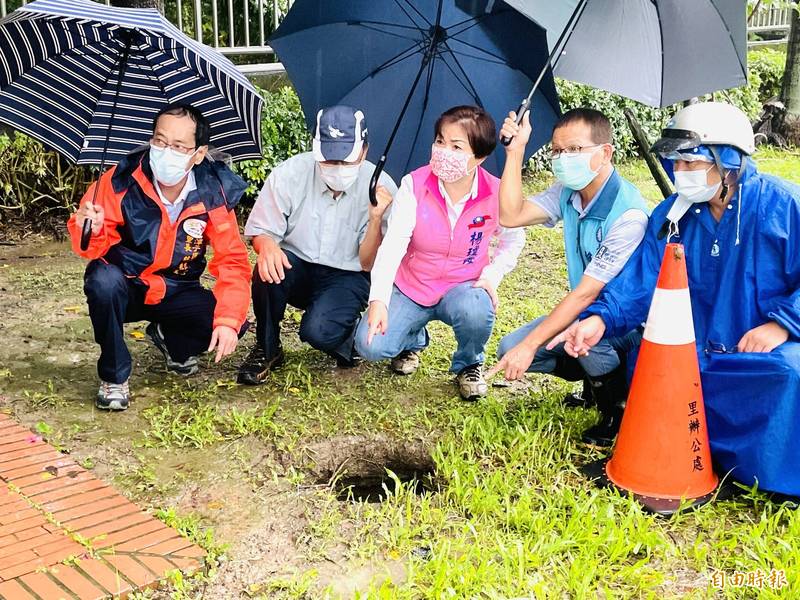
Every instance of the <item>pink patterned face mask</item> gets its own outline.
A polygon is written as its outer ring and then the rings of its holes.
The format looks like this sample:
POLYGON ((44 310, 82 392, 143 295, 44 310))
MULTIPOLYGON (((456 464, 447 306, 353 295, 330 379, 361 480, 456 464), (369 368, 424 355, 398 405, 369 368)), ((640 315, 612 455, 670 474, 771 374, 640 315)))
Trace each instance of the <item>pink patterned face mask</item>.
POLYGON ((470 174, 468 166, 468 162, 472 155, 460 151, 456 151, 434 145, 432 149, 430 164, 432 172, 441 180, 446 183, 452 183, 470 174))

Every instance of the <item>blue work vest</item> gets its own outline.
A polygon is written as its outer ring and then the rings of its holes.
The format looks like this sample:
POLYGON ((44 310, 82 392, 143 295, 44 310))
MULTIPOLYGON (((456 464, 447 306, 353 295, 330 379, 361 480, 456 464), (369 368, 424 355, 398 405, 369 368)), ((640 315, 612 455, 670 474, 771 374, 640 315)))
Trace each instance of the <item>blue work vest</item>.
POLYGON ((587 266, 595 255, 601 248, 608 232, 619 217, 628 210, 637 209, 649 216, 650 211, 637 188, 619 175, 617 169, 613 170, 599 196, 583 218, 579 218, 579 213, 573 205, 571 200, 574 190, 564 187, 560 197, 560 206, 564 227, 564 237, 570 289, 575 289, 579 283, 587 266))

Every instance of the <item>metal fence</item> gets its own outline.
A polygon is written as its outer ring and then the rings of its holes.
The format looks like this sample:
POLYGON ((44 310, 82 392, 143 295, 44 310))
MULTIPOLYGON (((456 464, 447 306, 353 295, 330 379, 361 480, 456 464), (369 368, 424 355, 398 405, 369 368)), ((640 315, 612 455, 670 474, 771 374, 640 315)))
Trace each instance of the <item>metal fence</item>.
MULTIPOLYGON (((277 61, 274 51, 268 44, 268 39, 290 7, 293 0, 165 0, 165 15, 186 34, 232 58, 244 73, 281 73, 284 67, 277 61)), ((750 20, 748 28, 750 33, 758 34, 758 39, 751 39, 748 43, 752 46, 767 44, 783 43, 787 42, 792 8, 763 7, 750 20)), ((27 1, 25 0, 0 0, 0 17, 27 1)), ((110 0, 100 0, 108 4, 110 0)))
POLYGON ((750 19, 748 26, 748 32, 752 34, 758 34, 757 39, 750 39, 748 43, 751 46, 756 46, 769 44, 784 43, 788 42, 788 37, 791 19, 791 15, 793 8, 788 8, 766 7, 758 10, 750 19))

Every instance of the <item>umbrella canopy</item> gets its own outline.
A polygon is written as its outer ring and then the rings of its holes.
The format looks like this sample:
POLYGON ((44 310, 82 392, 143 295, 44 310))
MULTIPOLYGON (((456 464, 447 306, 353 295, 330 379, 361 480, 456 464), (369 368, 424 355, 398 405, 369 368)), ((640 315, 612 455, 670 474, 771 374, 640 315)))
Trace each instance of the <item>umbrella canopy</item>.
MULTIPOLYGON (((616 93, 652 106, 663 107, 714 91, 745 85, 747 81, 746 0, 560 0, 553 2, 538 0, 506 0, 507 4, 547 29, 550 46, 554 45, 576 9, 583 10, 553 69, 557 76, 616 93)), ((503 11, 503 2, 490 0, 489 10, 503 11)))
MULTIPOLYGON (((322 107, 345 103, 363 110, 369 123, 370 159, 380 157, 405 106, 407 110, 402 118, 385 168, 396 179, 429 161, 435 121, 442 112, 456 105, 481 105, 499 124, 508 112, 509 98, 518 101, 527 95, 533 79, 547 62, 546 34, 541 27, 515 13, 470 15, 452 0, 350 0, 341 3, 328 0, 297 0, 270 41, 283 62, 303 104, 309 128, 313 128, 317 111, 322 107), (524 47, 517 41, 526 39, 524 47)), ((530 153, 548 141, 560 108, 552 77, 548 72, 534 99, 532 108, 536 125, 530 153)), ((491 171, 500 174, 504 154, 496 151, 483 165, 491 171)))
POLYGON ((237 159, 261 157, 260 122, 262 99, 247 79, 222 55, 182 34, 156 10, 115 8, 87 0, 37 0, 9 14, 0 25, 0 120, 39 140, 71 160, 81 164, 113 163, 151 138, 153 117, 167 104, 178 101, 196 106, 211 122, 211 140, 215 147, 237 159))

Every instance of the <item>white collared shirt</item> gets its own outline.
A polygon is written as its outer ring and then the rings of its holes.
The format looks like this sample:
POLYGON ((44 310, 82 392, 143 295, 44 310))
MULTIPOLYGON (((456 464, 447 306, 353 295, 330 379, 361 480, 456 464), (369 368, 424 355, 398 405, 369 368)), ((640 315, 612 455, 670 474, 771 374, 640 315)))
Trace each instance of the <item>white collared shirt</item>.
POLYGON ((168 214, 171 224, 175 223, 181 212, 188 194, 197 189, 195 176, 192 168, 189 172, 185 183, 178 196, 173 203, 167 200, 162 191, 156 178, 154 176, 154 187, 158 195, 168 214))
MULTIPOLYGON (((310 151, 291 157, 276 167, 268 177, 247 220, 244 233, 248 238, 266 234, 279 244, 282 249, 290 251, 304 261, 350 271, 362 271, 358 248, 366 235, 369 217, 369 185, 375 166, 367 160, 362 162, 357 180, 351 187, 336 198, 320 177, 318 164, 310 151)), ((394 196, 397 186, 387 174, 381 173, 380 183, 394 196)))

